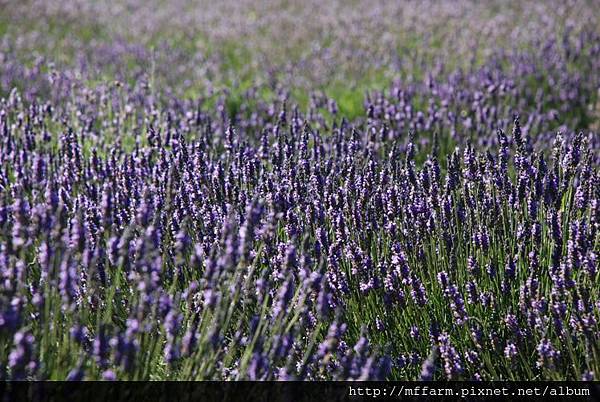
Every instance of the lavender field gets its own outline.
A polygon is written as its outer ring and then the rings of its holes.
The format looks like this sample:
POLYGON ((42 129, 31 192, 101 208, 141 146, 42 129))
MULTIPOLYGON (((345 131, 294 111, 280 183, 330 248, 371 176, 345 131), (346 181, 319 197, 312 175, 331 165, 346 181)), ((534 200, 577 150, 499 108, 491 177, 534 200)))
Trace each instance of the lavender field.
POLYGON ((589 0, 527 2, 315 0, 117 1, 0 0, 0 380, 600 380, 600 3, 589 0))

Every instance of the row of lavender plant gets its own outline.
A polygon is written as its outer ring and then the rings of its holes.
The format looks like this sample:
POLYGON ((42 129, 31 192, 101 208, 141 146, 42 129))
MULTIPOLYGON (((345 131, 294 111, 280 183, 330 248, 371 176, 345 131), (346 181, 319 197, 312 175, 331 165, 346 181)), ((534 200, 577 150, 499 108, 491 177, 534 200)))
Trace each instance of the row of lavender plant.
MULTIPOLYGON (((330 47, 317 46, 297 68, 267 63, 241 94, 226 90, 211 94, 226 63, 166 46, 150 51, 147 41, 164 18, 186 33, 202 13, 189 18, 171 8, 148 14, 133 1, 131 7, 139 12, 133 41, 84 42, 67 36, 62 47, 35 31, 24 36, 9 29, 0 46, 0 156, 0 379, 597 379, 600 374, 600 263, 600 224, 599 35, 593 26, 574 27, 573 10, 581 10, 585 2, 557 6, 555 12, 566 19, 562 40, 555 40, 555 14, 533 13, 531 25, 541 29, 507 51, 490 43, 480 47, 459 43, 459 58, 478 48, 485 58, 456 65, 447 46, 435 58, 417 47, 413 58, 394 50, 403 40, 388 37, 378 46, 345 26, 361 22, 361 12, 335 8, 305 24, 316 29, 340 12, 330 47), (363 74, 383 63, 396 77, 384 91, 369 91, 357 116, 347 116, 334 97, 320 92, 316 83, 349 68, 342 59, 359 58, 358 69, 363 74), (307 107, 297 106, 291 84, 297 76, 317 75, 300 83, 309 98, 307 107), (55 62, 51 49, 76 50, 78 62, 55 62), (194 79, 209 87, 193 98, 183 96, 194 79), (118 71, 119 82, 97 77, 124 68, 134 57, 134 71, 118 71), (33 62, 22 58, 32 47, 41 53, 33 62), (273 99, 264 98, 264 89, 273 90, 273 99)), ((11 12, 51 20, 47 13, 86 19, 110 20, 121 12, 84 3, 79 7, 44 2, 11 12)), ((388 29, 404 11, 391 2, 374 6, 364 25, 375 32, 388 29)), ((502 28, 503 19, 518 12, 498 13, 490 27, 482 22, 487 11, 468 2, 456 2, 484 31, 502 28)), ((210 40, 260 31, 265 27, 225 28, 218 15, 208 15, 210 40)), ((446 3, 439 13, 407 13, 419 34, 455 12, 446 3)), ((307 7, 296 13, 262 10, 265 18, 304 23, 307 7)), ((254 33, 247 39, 265 60, 277 59, 278 51, 265 49, 265 39, 254 33)), ((313 30, 298 29, 293 39, 303 44, 313 30)), ((287 32, 285 22, 268 25, 275 36, 287 32)), ((115 22, 118 31, 129 27, 115 22)))
MULTIPOLYGON (((516 50, 493 49, 485 62, 457 68, 446 67, 443 59, 421 66, 421 77, 396 77, 385 90, 367 92, 359 114, 351 118, 360 122, 370 113, 379 123, 377 130, 384 124, 387 137, 401 141, 406 146, 407 132, 413 132, 420 147, 430 151, 434 132, 440 139, 442 163, 455 145, 464 146, 469 141, 479 150, 498 145, 496 135, 489 135, 498 129, 509 130, 513 115, 521 114, 524 133, 531 138, 531 146, 538 150, 547 150, 558 130, 569 139, 582 128, 597 131, 600 118, 599 90, 600 86, 600 35, 593 30, 581 31, 576 39, 566 36, 561 43, 552 38, 539 42, 540 49, 516 50)), ((179 96, 181 88, 159 85, 150 69, 142 69, 133 81, 95 81, 94 75, 84 70, 56 67, 48 57, 39 57, 33 63, 23 62, 14 48, 9 47, 2 56, 8 61, 0 66, 0 80, 7 99, 13 87, 21 88, 19 95, 25 104, 49 102, 55 113, 68 115, 72 130, 85 129, 98 138, 94 144, 105 153, 115 139, 128 145, 141 140, 147 115, 169 115, 173 125, 187 131, 192 114, 203 121, 209 119, 213 130, 222 131, 232 122, 242 134, 255 138, 276 123, 278 110, 286 100, 296 102, 292 89, 280 84, 267 85, 256 79, 252 86, 238 94, 228 90, 207 92, 193 98, 179 96), (264 90, 273 91, 272 96, 265 96, 264 90)), ((309 95, 306 116, 315 129, 330 131, 332 120, 348 117, 338 104, 338 100, 308 85, 303 91, 309 95)), ((146 65, 155 63, 142 56, 135 64, 146 65)), ((592 148, 597 149, 598 136, 592 136, 592 148)), ((120 63, 116 60, 109 58, 103 64, 120 63)), ((358 93, 354 97, 362 98, 364 94, 358 93)))
MULTIPOLYGON (((325 133, 312 128, 308 117, 281 109, 273 125, 266 125, 259 139, 229 126, 222 132, 199 109, 188 110, 186 120, 174 120, 170 113, 147 113, 130 151, 120 141, 108 146, 108 137, 121 126, 118 114, 95 136, 93 119, 81 126, 72 111, 58 115, 50 103, 24 105, 15 91, 1 106, 1 270, 3 279, 0 359, 4 378, 234 379, 413 378, 589 378, 598 373, 598 322, 600 311, 598 272, 599 223, 597 142, 580 133, 567 143, 558 134, 550 157, 532 150, 516 118, 510 136, 498 129, 496 145, 483 154, 469 144, 447 156, 447 167, 440 166, 436 142, 423 164, 416 165, 417 146, 410 134, 406 147, 393 137, 371 105, 365 125, 335 124, 325 133)), ((82 100, 78 109, 84 117, 88 105, 82 100)))

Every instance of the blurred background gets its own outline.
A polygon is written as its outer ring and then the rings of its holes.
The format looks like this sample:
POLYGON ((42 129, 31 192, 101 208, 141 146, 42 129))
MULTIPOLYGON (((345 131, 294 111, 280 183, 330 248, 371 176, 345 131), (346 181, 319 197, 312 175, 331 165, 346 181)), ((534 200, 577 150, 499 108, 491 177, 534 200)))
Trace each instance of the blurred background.
MULTIPOLYGON (((558 91, 561 77, 551 77, 542 65, 557 63, 555 48, 569 61, 563 64, 573 79, 586 78, 591 89, 598 84, 597 60, 600 19, 598 2, 586 0, 529 2, 496 0, 488 2, 468 1, 316 1, 259 0, 190 1, 182 0, 160 1, 68 1, 0 1, 0 89, 5 95, 14 87, 21 89, 27 98, 50 92, 49 73, 66 77, 71 82, 93 87, 109 80, 118 80, 131 87, 148 83, 159 89, 160 95, 191 99, 227 93, 229 108, 239 108, 249 94, 265 100, 276 99, 282 92, 303 106, 310 104, 311 95, 333 97, 344 114, 353 117, 363 113, 365 91, 387 89, 395 79, 410 83, 445 77, 460 69, 464 71, 480 69, 493 63, 505 71, 520 68, 517 74, 538 87, 544 84, 558 91)), ((590 91, 592 103, 598 95, 590 91)))

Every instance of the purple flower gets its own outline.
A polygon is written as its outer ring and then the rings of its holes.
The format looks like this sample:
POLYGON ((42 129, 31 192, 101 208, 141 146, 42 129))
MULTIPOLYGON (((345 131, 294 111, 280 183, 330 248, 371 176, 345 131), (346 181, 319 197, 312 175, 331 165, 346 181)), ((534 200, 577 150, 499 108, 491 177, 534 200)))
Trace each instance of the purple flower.
POLYGON ((105 367, 108 363, 109 344, 109 340, 106 334, 106 329, 102 326, 96 336, 93 341, 92 349, 92 353, 97 364, 101 367, 105 367))
POLYGON ((554 369, 557 363, 560 359, 561 355, 560 351, 556 350, 548 338, 543 338, 537 347, 538 357, 537 366, 541 368, 554 369))
POLYGON ((594 381, 595 377, 594 372, 589 370, 586 370, 582 375, 581 381, 594 381))
POLYGON ((431 351, 429 356, 423 363, 420 376, 421 381, 431 381, 435 373, 436 357, 437 359, 438 350, 436 346, 434 346, 431 351))
POLYGON ((443 272, 438 273, 438 280, 443 291, 444 295, 448 300, 450 302, 450 306, 457 325, 462 325, 466 321, 468 317, 465 306, 463 297, 462 296, 455 285, 451 284, 446 272, 442 271, 443 272))
POLYGON ((507 359, 512 360, 518 353, 517 347, 512 343, 507 343, 507 344, 504 350, 504 354, 507 359))
POLYGON ((107 369, 109 370, 105 370, 102 374, 102 379, 106 381, 114 381, 117 379, 116 375, 113 370, 107 369))
POLYGON ((8 357, 8 366, 11 371, 11 378, 14 380, 22 380, 26 379, 28 374, 33 374, 37 368, 38 364, 35 359, 35 348, 34 350, 35 339, 31 333, 18 331, 14 336, 14 347, 11 351, 8 357))
POLYGON ((448 334, 444 332, 440 335, 438 339, 439 343, 439 349, 440 355, 443 360, 444 364, 444 370, 448 379, 456 379, 462 374, 464 370, 462 360, 453 345, 451 344, 450 339, 448 334))

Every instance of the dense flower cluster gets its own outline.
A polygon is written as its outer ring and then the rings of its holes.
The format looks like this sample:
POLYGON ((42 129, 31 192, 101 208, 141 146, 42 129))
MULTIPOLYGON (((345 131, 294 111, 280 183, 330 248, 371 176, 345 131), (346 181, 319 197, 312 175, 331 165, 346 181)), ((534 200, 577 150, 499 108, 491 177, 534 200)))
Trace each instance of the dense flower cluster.
POLYGON ((15 47, 0 55, 11 62, 0 67, 2 89, 8 89, 0 103, 0 379, 308 379, 592 379, 600 376, 600 137, 596 130, 600 63, 600 35, 591 29, 528 51, 492 48, 483 63, 449 69, 434 61, 420 78, 390 80, 387 89, 365 93, 361 113, 351 119, 338 109, 336 98, 313 92, 306 108, 284 87, 276 86, 276 99, 262 100, 258 85, 245 91, 239 107, 232 107, 234 94, 223 93, 213 102, 203 97, 191 100, 166 87, 160 95, 148 74, 133 83, 103 82, 96 86, 42 60, 32 67, 19 60, 15 47))

